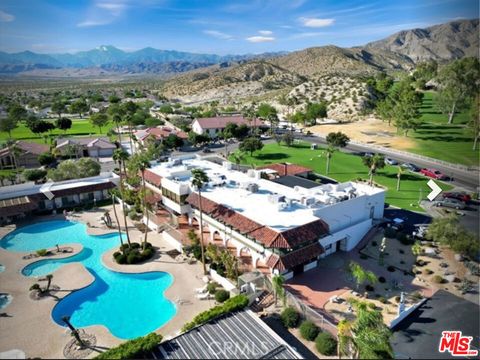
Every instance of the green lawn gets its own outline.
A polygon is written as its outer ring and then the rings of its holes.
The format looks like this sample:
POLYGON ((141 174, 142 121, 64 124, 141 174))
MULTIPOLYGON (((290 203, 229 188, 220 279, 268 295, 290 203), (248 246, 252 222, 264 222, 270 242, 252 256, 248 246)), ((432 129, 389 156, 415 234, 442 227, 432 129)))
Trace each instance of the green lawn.
MULTIPOLYGON (((100 135, 99 128, 93 126, 88 119, 72 119, 72 126, 66 133, 66 135, 75 136, 79 136, 100 135)), ((26 127, 24 123, 20 123, 18 127, 12 131, 12 137, 17 140, 23 140, 40 143, 44 143, 43 137, 33 133, 26 127)), ((102 135, 106 135, 107 131, 112 128, 113 125, 110 121, 106 126, 102 128, 102 135)), ((0 132, 0 142, 8 140, 8 133, 4 132, 0 132)), ((57 135, 63 136, 65 132, 58 129, 56 129, 51 132, 52 135, 59 136, 57 135)))
MULTIPOLYGON (((417 205, 420 195, 424 199, 431 190, 427 185, 427 178, 408 172, 403 172, 400 191, 396 191, 396 187, 398 167, 388 165, 383 169, 378 171, 377 175, 374 177, 374 181, 388 188, 386 201, 392 205, 406 209, 420 211, 424 210, 417 205)), ((315 170, 313 171, 325 176, 326 162, 323 149, 314 150, 310 150, 310 145, 305 143, 298 144, 294 147, 279 146, 275 143, 270 144, 266 144, 262 150, 258 152, 252 157, 247 155, 243 163, 258 165, 279 162, 289 162, 305 166, 315 170)), ((330 172, 328 176, 340 182, 343 182, 359 178, 368 179, 368 169, 362 164, 362 160, 360 156, 343 153, 338 151, 333 154, 330 164, 330 172)), ((445 190, 452 189, 450 185, 437 181, 438 185, 445 190)))
POLYGON ((465 125, 469 120, 469 112, 465 111, 456 115, 451 125, 447 125, 448 116, 438 112, 435 108, 434 92, 425 92, 423 102, 421 109, 423 124, 417 131, 408 133, 410 137, 415 138, 416 146, 408 150, 409 151, 453 163, 458 163, 466 165, 478 165, 480 151, 472 151, 473 139, 465 125))

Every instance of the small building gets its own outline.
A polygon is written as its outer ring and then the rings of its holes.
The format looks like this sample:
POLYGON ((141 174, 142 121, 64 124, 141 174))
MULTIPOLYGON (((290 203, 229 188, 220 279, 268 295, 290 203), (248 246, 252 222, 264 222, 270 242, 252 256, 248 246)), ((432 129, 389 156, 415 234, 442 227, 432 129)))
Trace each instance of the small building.
POLYGON ((12 169, 16 166, 19 167, 32 168, 39 167, 38 156, 43 153, 49 151, 49 146, 47 145, 22 141, 17 141, 13 146, 7 147, 0 150, 0 169, 12 169), (17 154, 14 153, 15 150, 17 154))
POLYGON ((99 137, 95 138, 72 138, 58 139, 56 149, 63 156, 88 157, 98 158, 103 157, 112 157, 115 149, 117 149, 116 145, 112 143, 106 137, 99 137))
POLYGON ((160 344, 153 352, 151 358, 162 359, 288 359, 303 359, 301 355, 249 309, 225 315, 160 344))
POLYGON ((113 173, 107 172, 93 177, 41 184, 28 183, 4 187, 0 188, 0 222, 5 223, 18 218, 22 218, 29 214, 33 214, 48 211, 56 211, 62 209, 89 203, 95 203, 110 197, 108 190, 116 187, 119 181, 119 177, 113 173))
POLYGON ((256 169, 263 170, 271 170, 269 171, 264 171, 267 175, 275 177, 294 176, 307 177, 310 172, 311 174, 312 169, 295 164, 287 163, 275 163, 261 166, 256 169))
POLYGON ((245 125, 249 127, 264 127, 266 126, 264 122, 258 119, 253 120, 249 120, 241 116, 216 116, 218 117, 204 118, 199 118, 195 120, 192 124, 192 131, 198 134, 202 134, 210 136, 212 138, 218 137, 219 135, 227 125, 227 124, 232 123, 238 125, 245 125))
POLYGON ((164 126, 157 127, 152 127, 144 129, 139 130, 134 133, 134 135, 140 145, 146 146, 148 141, 153 141, 156 143, 160 143, 166 138, 171 135, 175 135, 184 140, 188 140, 188 135, 182 131, 178 131, 170 127, 164 126))

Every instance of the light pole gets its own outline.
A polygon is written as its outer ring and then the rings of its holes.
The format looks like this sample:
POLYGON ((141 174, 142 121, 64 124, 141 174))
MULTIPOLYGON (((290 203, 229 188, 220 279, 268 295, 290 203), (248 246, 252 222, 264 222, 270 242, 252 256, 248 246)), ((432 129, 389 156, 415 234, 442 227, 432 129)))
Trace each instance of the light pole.
POLYGON ((384 253, 386 246, 386 240, 385 236, 382 240, 381 244, 379 248, 379 265, 383 266, 384 264, 384 253))

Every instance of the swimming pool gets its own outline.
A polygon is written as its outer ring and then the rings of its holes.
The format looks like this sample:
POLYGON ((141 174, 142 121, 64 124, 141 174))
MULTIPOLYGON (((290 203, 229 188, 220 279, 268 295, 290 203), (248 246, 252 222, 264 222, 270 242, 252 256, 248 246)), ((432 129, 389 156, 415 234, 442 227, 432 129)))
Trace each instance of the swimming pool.
POLYGON ((119 245, 118 232, 99 236, 87 235, 85 224, 68 221, 49 221, 26 226, 10 233, 0 240, 0 246, 10 251, 32 251, 44 248, 53 248, 57 245, 79 243, 83 245, 83 251, 69 258, 40 260, 25 267, 21 272, 26 276, 41 276, 52 273, 67 263, 81 262, 96 280, 90 285, 70 294, 61 300, 52 311, 52 318, 58 325, 65 326, 61 318, 66 315, 71 317, 72 324, 78 328, 93 325, 105 325, 115 337, 129 339, 148 334, 168 322, 176 313, 176 306, 164 296, 164 292, 173 282, 173 277, 167 272, 152 272, 136 274, 130 274, 111 271, 102 264, 101 257, 104 252, 119 245))

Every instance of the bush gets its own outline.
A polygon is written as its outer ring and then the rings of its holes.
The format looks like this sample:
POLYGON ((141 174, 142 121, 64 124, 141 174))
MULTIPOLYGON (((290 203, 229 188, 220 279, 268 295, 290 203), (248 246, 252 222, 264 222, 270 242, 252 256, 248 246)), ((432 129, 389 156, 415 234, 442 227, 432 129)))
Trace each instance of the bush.
POLYGON ((283 324, 286 328, 293 328, 297 327, 300 319, 300 316, 296 310, 292 307, 287 307, 282 311, 281 316, 281 320, 283 324))
POLYGON ((201 325, 209 321, 222 315, 230 313, 245 308, 248 304, 248 299, 244 294, 238 295, 225 301, 225 302, 199 314, 190 322, 185 324, 182 328, 182 332, 188 331, 199 325, 201 325))
POLYGON ((300 326, 300 333, 303 338, 309 341, 314 341, 317 336, 319 332, 318 328, 313 322, 309 321, 303 321, 300 326))
POLYGON ((371 309, 374 310, 376 309, 376 305, 374 303, 370 302, 369 302, 367 306, 371 309))
POLYGON ((386 279, 382 276, 381 275, 378 279, 379 282, 381 283, 385 283, 386 281, 386 279))
POLYGON ((443 277, 439 275, 436 275, 432 277, 433 282, 434 282, 438 284, 442 284, 444 282, 444 278, 443 277))
POLYGON ((374 287, 372 285, 368 284, 365 286, 365 290, 369 292, 373 292, 374 291, 374 287))
POLYGON ((46 256, 48 254, 48 250, 46 249, 40 249, 36 251, 36 254, 39 256, 46 256))
POLYGON ((138 253, 132 252, 131 252, 126 256, 127 260, 127 264, 133 264, 139 261, 137 257, 138 253))
POLYGON ((395 238, 397 235, 397 231, 394 229, 390 227, 386 227, 384 231, 384 236, 387 238, 395 238))
POLYGON ((47 171, 42 169, 26 169, 28 170, 24 170, 22 174, 23 176, 26 181, 34 181, 34 182, 38 181, 42 179, 47 175, 47 171))
POLYGON ((396 239, 400 241, 403 245, 409 245, 413 244, 413 240, 409 238, 406 234, 402 232, 398 232, 396 235, 396 239))
POLYGON ((386 304, 387 303, 387 299, 385 297, 381 296, 377 299, 383 304, 386 304))
POLYGON ((123 254, 118 255, 120 256, 114 258, 117 263, 120 264, 126 264, 127 262, 127 256, 123 254))
POLYGON ((134 221, 136 221, 140 220, 141 216, 141 214, 139 214, 133 209, 128 212, 128 214, 129 218, 134 221))
POLYGON ((216 291, 219 286, 219 284, 215 282, 212 282, 207 285, 207 292, 208 290, 209 294, 213 294, 212 295, 216 293, 216 291))
POLYGON ((228 291, 221 289, 222 290, 217 290, 215 293, 215 299, 217 302, 222 303, 226 301, 226 300, 230 298, 230 294, 228 291))
POLYGON ((133 243, 129 246, 128 244, 123 244, 120 248, 121 252, 117 251, 113 255, 114 260, 119 264, 135 264, 149 259, 155 254, 155 250, 151 244, 147 242, 145 246, 145 250, 142 250, 142 245, 138 243, 133 243))
POLYGON ((332 356, 336 354, 337 346, 337 341, 330 333, 326 332, 323 332, 319 333, 315 340, 316 349, 323 355, 330 356, 332 356))
POLYGON ((397 303, 400 303, 401 298, 399 297, 401 296, 395 296, 395 298, 394 298, 397 303))
POLYGON ((391 272, 395 272, 395 268, 391 265, 387 267, 387 271, 391 272))
POLYGON ((147 357, 151 356, 151 351, 162 341, 162 336, 155 333, 150 333, 148 335, 131 340, 128 341, 116 347, 110 349, 106 351, 95 357, 95 359, 117 359, 140 358, 147 357))

